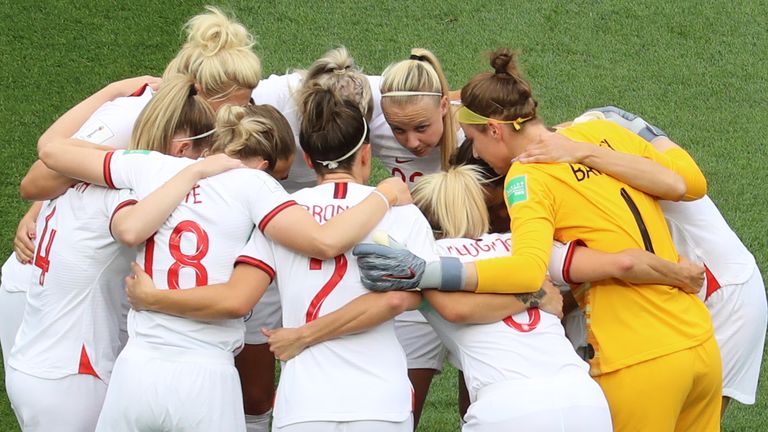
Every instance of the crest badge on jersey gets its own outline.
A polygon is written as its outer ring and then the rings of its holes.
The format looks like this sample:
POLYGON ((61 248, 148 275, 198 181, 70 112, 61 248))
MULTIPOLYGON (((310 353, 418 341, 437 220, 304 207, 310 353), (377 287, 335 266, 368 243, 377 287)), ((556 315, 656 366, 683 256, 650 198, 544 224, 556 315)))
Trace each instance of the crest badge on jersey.
POLYGON ((88 130, 82 132, 78 134, 78 138, 83 139, 92 143, 98 144, 102 144, 108 140, 115 136, 113 132, 104 122, 100 121, 95 121, 88 130))
POLYGON ((525 201, 528 199, 527 179, 527 175, 520 175, 509 180, 505 186, 505 193, 508 205, 511 206, 517 203, 525 201))

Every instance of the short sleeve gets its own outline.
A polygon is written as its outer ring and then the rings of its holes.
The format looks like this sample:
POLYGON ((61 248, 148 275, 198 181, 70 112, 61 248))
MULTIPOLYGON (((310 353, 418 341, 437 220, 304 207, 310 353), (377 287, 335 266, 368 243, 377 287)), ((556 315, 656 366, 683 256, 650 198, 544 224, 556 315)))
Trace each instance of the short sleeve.
POLYGON ((268 275, 273 282, 275 275, 275 262, 274 253, 270 242, 261 232, 254 230, 250 238, 239 255, 236 260, 236 264, 243 263, 258 268, 268 275))
POLYGON ((566 286, 573 283, 570 278, 570 268, 574 252, 577 246, 582 246, 585 244, 579 240, 571 241, 565 244, 555 241, 549 258, 548 271, 550 278, 555 285, 560 286, 566 286))
POLYGON ((157 166, 160 162, 162 155, 156 152, 152 152, 148 150, 114 150, 106 153, 103 163, 103 173, 105 184, 112 189, 120 189, 129 188, 137 191, 147 189, 142 187, 150 181, 153 177, 153 168, 157 166))
POLYGON ((109 231, 112 236, 111 224, 113 219, 118 212, 123 209, 131 206, 137 203, 138 201, 133 191, 129 189, 121 189, 116 191, 107 191, 104 201, 106 212, 109 216, 109 231))
POLYGON ((73 136, 74 138, 101 145, 105 145, 117 149, 123 149, 128 148, 134 126, 139 115, 152 96, 152 90, 146 85, 135 95, 116 99, 99 107, 73 136))
POLYGON ((263 232, 271 221, 280 213, 284 210, 297 204, 276 180, 262 171, 251 170, 258 178, 254 179, 255 187, 249 194, 250 203, 249 207, 254 224, 258 227, 259 231, 263 232))

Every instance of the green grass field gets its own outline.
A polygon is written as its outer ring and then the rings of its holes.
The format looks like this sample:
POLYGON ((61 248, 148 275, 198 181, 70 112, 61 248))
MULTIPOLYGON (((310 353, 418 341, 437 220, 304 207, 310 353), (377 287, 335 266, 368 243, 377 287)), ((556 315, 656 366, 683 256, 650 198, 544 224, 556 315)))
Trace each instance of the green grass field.
MULTIPOLYGON (((502 45, 520 49, 522 68, 533 86, 546 122, 554 123, 572 118, 589 107, 615 103, 660 125, 693 154, 709 179, 710 194, 730 223, 757 258, 764 275, 768 269, 766 184, 768 179, 765 139, 760 127, 768 123, 768 58, 764 47, 768 46, 768 4, 765 0, 729 1, 590 1, 488 2, 444 1, 385 2, 343 0, 330 2, 257 1, 225 1, 218 4, 236 15, 258 38, 256 49, 263 61, 265 75, 305 66, 329 48, 345 44, 368 74, 379 74, 388 63, 406 57, 413 45, 432 49, 442 61, 452 88, 459 88, 473 73, 488 68, 484 53, 502 45)), ((7 167, 0 188, 0 251, 4 257, 10 253, 17 223, 28 204, 18 199, 18 184, 35 157, 35 142, 48 125, 69 107, 111 81, 133 75, 160 74, 182 42, 181 25, 206 4, 192 1, 173 2, 94 0, 88 2, 45 0, 38 2, 3 2, 0 12, 4 28, 0 35, 0 81, 3 87, 0 99, 0 166, 7 167)), ((419 430, 424 431, 456 430, 458 422, 455 406, 455 371, 448 371, 436 379, 419 430)), ((767 389, 764 375, 755 406, 732 405, 723 424, 725 431, 768 431, 767 389)), ((0 399, 0 431, 19 430, 3 389, 0 399)))

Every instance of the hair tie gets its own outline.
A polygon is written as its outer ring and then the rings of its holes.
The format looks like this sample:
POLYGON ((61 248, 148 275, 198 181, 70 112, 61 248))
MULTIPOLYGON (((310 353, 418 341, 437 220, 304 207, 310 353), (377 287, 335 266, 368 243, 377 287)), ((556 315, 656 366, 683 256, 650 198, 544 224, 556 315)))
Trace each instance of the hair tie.
POLYGON ((424 56, 415 54, 411 54, 409 57, 410 60, 414 60, 423 62, 427 61, 427 58, 424 56))
POLYGON ((197 95, 198 93, 194 83, 190 87, 188 97, 192 97, 197 95))
POLYGON ((340 162, 355 154, 357 150, 361 147, 364 142, 368 132, 368 126, 365 118, 363 118, 364 130, 361 138, 358 144, 351 150, 346 154, 334 160, 326 161, 322 161, 318 160, 318 162, 327 168, 333 170, 338 168, 340 162))

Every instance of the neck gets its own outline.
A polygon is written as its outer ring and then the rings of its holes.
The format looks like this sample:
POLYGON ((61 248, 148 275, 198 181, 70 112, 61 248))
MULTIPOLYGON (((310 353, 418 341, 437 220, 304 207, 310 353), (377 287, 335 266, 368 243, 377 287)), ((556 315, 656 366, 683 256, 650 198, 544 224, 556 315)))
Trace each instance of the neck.
POLYGON ((525 151, 528 145, 538 141, 541 135, 547 133, 551 133, 541 121, 536 121, 529 124, 525 124, 521 131, 512 134, 510 140, 506 143, 512 157, 516 157, 525 151))
POLYGON ((325 183, 338 182, 361 183, 361 180, 357 178, 352 173, 346 172, 331 172, 317 177, 318 184, 323 184, 325 183))

